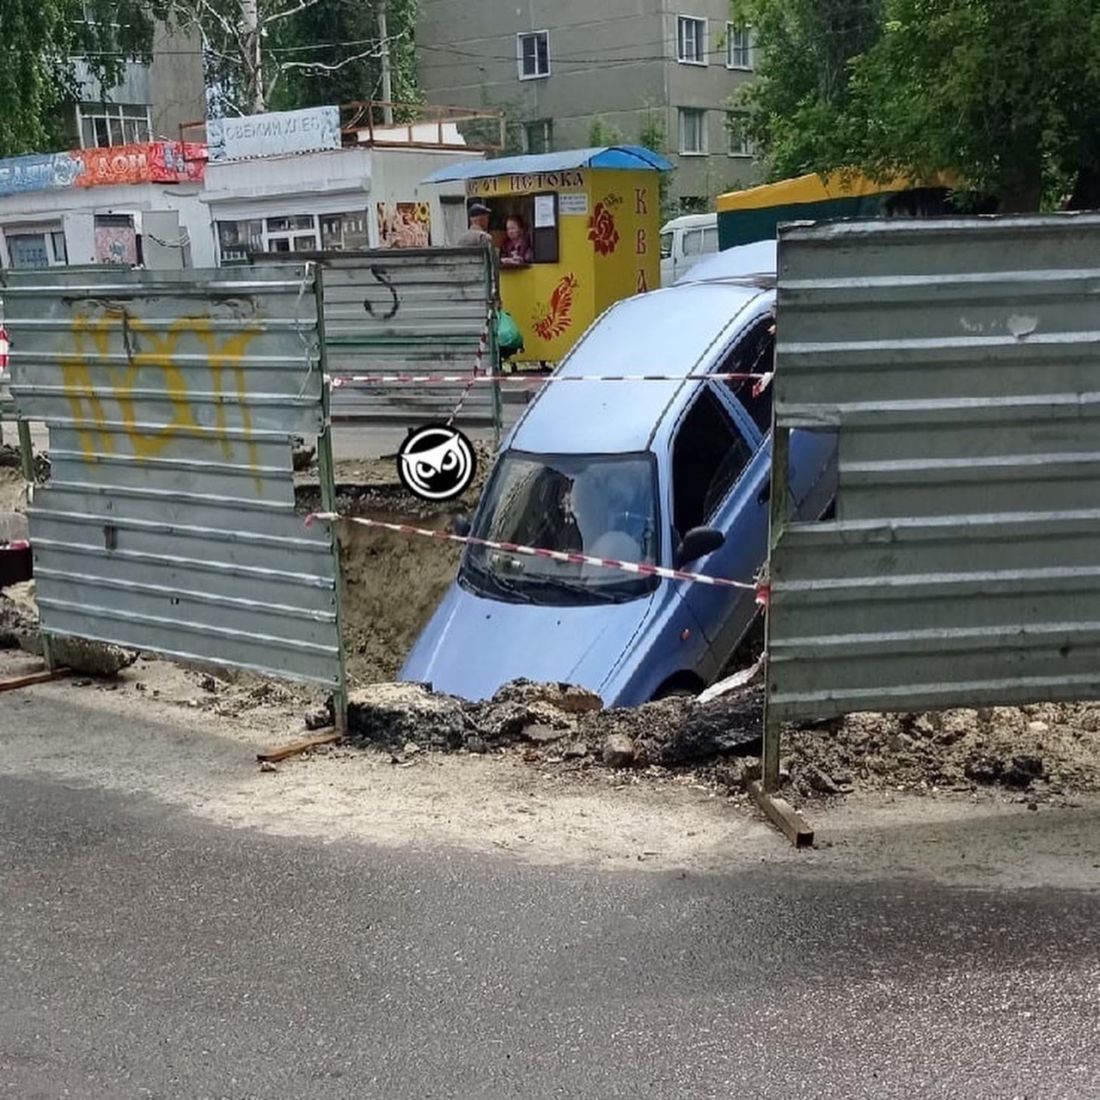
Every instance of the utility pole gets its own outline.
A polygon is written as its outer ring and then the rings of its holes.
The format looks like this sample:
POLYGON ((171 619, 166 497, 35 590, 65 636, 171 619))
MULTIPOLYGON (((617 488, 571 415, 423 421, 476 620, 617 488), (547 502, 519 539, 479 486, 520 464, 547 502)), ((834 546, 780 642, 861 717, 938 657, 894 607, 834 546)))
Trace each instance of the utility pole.
POLYGON ((383 108, 383 124, 389 126, 394 122, 392 104, 393 96, 390 51, 389 45, 386 12, 386 0, 378 0, 378 26, 381 45, 381 67, 382 97, 386 104, 383 108))
POLYGON ((241 27, 245 46, 246 84, 246 95, 252 113, 265 113, 266 107, 262 63, 262 52, 258 5, 258 0, 241 0, 241 27))

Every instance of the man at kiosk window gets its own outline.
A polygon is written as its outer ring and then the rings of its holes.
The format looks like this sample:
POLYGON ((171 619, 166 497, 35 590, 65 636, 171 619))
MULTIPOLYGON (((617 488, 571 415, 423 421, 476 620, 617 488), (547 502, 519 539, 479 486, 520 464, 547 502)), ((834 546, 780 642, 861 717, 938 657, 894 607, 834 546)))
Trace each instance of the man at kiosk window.
POLYGON ((478 203, 472 203, 468 209, 468 229, 458 239, 456 243, 459 247, 480 246, 493 243, 493 238, 489 232, 489 228, 491 212, 488 206, 478 203))

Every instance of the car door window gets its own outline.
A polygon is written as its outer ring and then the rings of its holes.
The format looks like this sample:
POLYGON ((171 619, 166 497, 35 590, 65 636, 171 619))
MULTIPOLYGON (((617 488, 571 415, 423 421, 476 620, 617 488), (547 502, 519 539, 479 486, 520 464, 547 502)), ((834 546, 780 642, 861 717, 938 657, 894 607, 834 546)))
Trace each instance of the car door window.
MULTIPOLYGON (((773 318, 767 318, 754 326, 742 336, 718 369, 719 373, 760 375, 773 371, 775 346, 775 323, 773 318)), ((771 432, 773 387, 770 383, 759 392, 755 392, 758 387, 757 380, 752 378, 733 378, 725 380, 725 384, 750 415, 754 423, 765 437, 771 432)))
POLYGON ((673 521, 679 538, 694 527, 705 525, 713 516, 752 457, 748 445, 713 393, 705 388, 699 395, 681 423, 673 447, 672 463, 673 521))
POLYGON ((707 227, 703 233, 703 252, 707 254, 713 253, 718 251, 718 232, 717 227, 707 227))
POLYGON ((684 232, 683 237, 683 254, 686 256, 695 256, 701 254, 702 244, 702 231, 698 230, 689 230, 684 232))

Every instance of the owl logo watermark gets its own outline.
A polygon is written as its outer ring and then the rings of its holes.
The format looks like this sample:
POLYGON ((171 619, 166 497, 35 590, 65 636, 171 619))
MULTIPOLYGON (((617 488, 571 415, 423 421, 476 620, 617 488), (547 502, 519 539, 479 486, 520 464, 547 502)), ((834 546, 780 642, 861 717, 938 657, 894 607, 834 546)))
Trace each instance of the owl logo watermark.
POLYGON ((476 457, 472 444, 462 432, 446 424, 429 424, 409 431, 398 452, 397 461, 398 475, 404 487, 416 496, 429 501, 446 501, 461 495, 469 485, 476 471, 476 457))

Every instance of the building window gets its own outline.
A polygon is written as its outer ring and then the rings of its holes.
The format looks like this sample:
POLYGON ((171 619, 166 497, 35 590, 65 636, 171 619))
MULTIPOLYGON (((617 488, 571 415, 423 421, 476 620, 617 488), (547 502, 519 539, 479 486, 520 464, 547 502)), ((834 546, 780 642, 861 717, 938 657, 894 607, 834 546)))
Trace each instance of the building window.
POLYGON ((539 31, 531 33, 517 35, 517 54, 520 80, 544 78, 550 74, 549 59, 548 31, 539 31))
POLYGON ((11 268, 18 269, 43 268, 49 266, 49 260, 45 234, 41 233, 6 234, 6 240, 11 268))
POLYGON ((681 155, 705 155, 707 151, 706 130, 706 111, 702 109, 690 108, 679 108, 679 147, 681 155))
POLYGON ((263 221, 259 219, 234 221, 217 221, 217 228, 220 262, 224 264, 247 263, 250 253, 260 253, 264 251, 263 234, 263 221))
POLYGON ((524 143, 525 151, 530 154, 540 154, 552 151, 553 139, 552 120, 546 119, 524 124, 524 143))
POLYGON ((749 71, 753 70, 751 29, 746 26, 739 26, 731 22, 726 23, 726 68, 749 71))
POLYGON ((106 104, 83 104, 78 106, 78 120, 82 148, 104 147, 151 142, 151 120, 149 107, 140 105, 106 104))
POLYGON ((680 15, 677 22, 677 58, 680 63, 707 65, 706 42, 706 19, 680 15))
POLYGON ((32 269, 67 264, 67 253, 64 234, 60 229, 47 228, 43 230, 24 231, 16 230, 9 230, 4 233, 10 266, 14 269, 32 269))
POLYGON ((748 115, 742 112, 727 112, 726 123, 728 142, 728 156, 733 157, 751 158, 755 156, 755 145, 750 135, 748 115))

